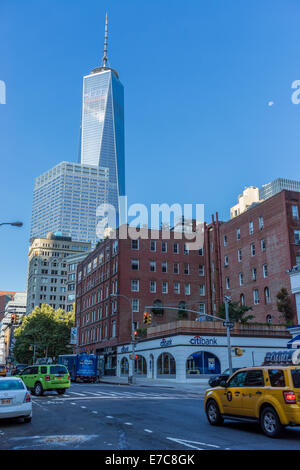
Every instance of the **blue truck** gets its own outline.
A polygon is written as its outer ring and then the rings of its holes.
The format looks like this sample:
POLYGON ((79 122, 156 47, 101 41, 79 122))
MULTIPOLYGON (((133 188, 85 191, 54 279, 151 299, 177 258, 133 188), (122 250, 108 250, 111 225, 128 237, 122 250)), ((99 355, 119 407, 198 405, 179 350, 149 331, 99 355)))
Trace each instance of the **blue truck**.
POLYGON ((101 374, 101 370, 99 369, 99 365, 98 356, 93 354, 81 353, 83 354, 74 354, 58 355, 58 363, 66 366, 70 374, 71 381, 78 382, 96 382, 99 378, 101 374))

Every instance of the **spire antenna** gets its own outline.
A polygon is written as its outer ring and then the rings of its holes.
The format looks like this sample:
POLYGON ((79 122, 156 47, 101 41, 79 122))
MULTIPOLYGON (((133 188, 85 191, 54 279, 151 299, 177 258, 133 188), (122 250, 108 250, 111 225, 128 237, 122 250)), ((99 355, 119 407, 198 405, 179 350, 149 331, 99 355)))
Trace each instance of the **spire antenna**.
POLYGON ((107 55, 107 23, 108 25, 107 16, 107 12, 106 15, 105 29, 104 44, 104 54, 102 59, 103 63, 103 67, 106 67, 107 65, 108 58, 107 55))

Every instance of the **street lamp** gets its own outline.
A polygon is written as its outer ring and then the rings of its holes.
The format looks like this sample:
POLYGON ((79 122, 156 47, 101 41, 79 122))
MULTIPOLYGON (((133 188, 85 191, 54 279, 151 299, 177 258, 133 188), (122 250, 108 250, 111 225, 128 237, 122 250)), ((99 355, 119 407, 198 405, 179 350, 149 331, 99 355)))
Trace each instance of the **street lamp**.
MULTIPOLYGON (((189 309, 185 309, 186 312, 196 313, 199 316, 203 316, 212 318, 217 320, 222 321, 227 330, 227 341, 228 359, 228 363, 230 371, 231 376, 232 374, 232 360, 231 351, 230 334, 230 330, 232 326, 232 322, 230 322, 229 317, 229 305, 230 299, 229 295, 224 297, 225 306, 226 318, 225 323, 223 318, 217 316, 200 313, 197 311, 189 309)), ((178 307, 171 307, 165 306, 162 308, 167 309, 174 310, 178 310, 178 307)), ((145 306, 144 308, 146 309, 155 308, 155 306, 151 305, 153 306, 145 306)))
POLYGON ((9 225, 19 227, 23 226, 23 223, 18 221, 14 222, 6 222, 0 223, 0 225, 9 225))
POLYGON ((135 373, 134 375, 135 369, 135 347, 134 328, 134 324, 133 315, 132 302, 130 298, 122 294, 110 294, 110 297, 122 297, 126 299, 130 304, 131 310, 131 336, 132 356, 132 373, 131 377, 129 374, 128 379, 128 383, 134 384, 135 382, 135 373))

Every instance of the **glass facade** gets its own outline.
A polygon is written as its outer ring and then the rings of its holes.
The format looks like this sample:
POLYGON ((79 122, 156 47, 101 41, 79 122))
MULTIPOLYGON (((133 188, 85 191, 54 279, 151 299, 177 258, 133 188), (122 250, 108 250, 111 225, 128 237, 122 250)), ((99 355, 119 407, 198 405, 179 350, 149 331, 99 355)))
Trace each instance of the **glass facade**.
POLYGON ((124 139, 124 91, 123 86, 119 80, 116 72, 106 67, 102 67, 94 70, 90 75, 84 77, 83 84, 83 97, 81 131, 81 164, 86 164, 109 169, 108 202, 113 205, 118 213, 119 209, 119 196, 125 195, 125 172, 124 139))
POLYGON ((31 238, 41 238, 46 237, 47 233, 60 231, 63 236, 71 236, 73 241, 91 242, 93 247, 98 240, 96 236, 96 226, 98 221, 96 217, 96 212, 97 206, 108 201, 109 179, 109 172, 107 168, 98 168, 88 165, 83 165, 76 163, 62 162, 50 170, 35 179, 31 228, 31 238))
POLYGON ((268 199, 270 197, 284 190, 299 192, 300 192, 300 181, 292 180, 281 178, 277 178, 277 179, 270 183, 263 185, 259 190, 259 199, 262 200, 268 199))

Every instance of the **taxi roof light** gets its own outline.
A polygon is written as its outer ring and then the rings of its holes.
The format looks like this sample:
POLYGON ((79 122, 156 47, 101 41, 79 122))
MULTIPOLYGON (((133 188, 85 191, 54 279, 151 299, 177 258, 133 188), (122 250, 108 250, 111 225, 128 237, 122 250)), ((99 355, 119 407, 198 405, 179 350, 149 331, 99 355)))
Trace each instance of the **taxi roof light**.
POLYGON ((300 365, 300 349, 296 349, 298 350, 278 351, 267 352, 265 356, 263 365, 275 364, 288 365, 300 365))

